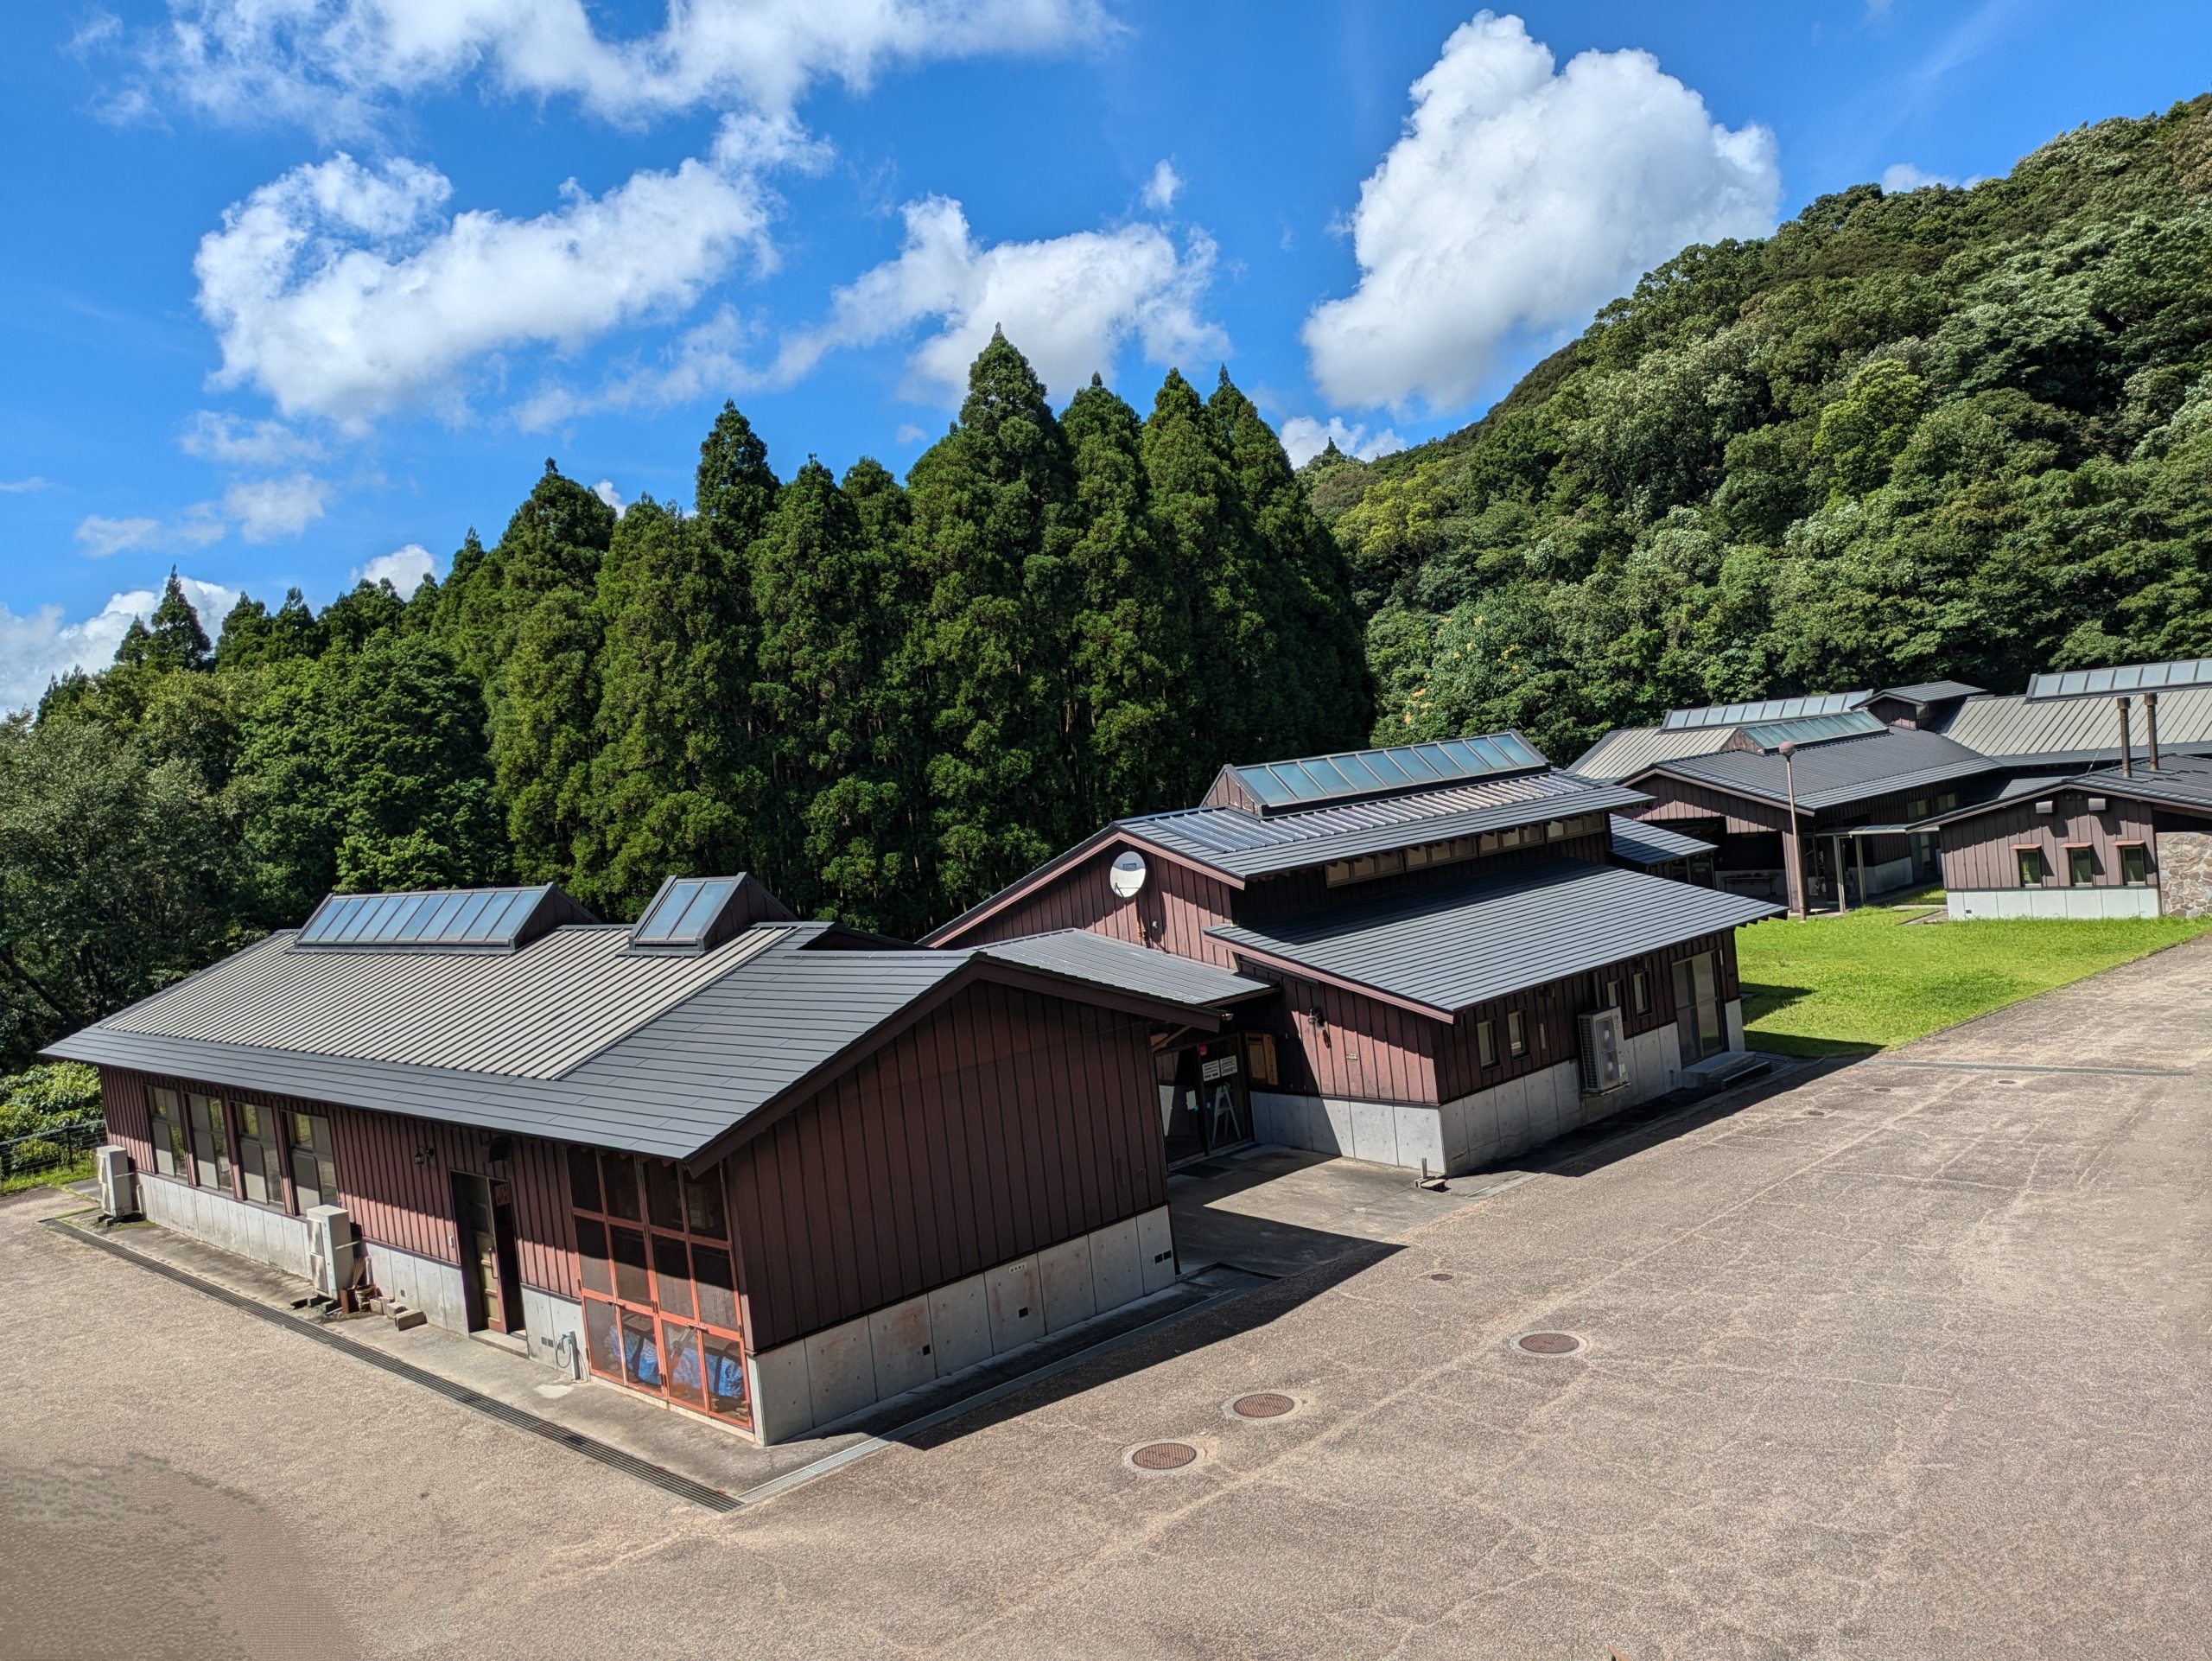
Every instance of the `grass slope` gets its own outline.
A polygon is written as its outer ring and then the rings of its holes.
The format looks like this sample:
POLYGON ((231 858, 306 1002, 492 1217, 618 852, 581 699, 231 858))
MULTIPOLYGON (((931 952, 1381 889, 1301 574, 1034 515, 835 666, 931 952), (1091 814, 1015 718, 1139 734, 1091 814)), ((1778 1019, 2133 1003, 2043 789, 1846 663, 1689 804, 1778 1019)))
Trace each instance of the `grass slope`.
POLYGON ((1910 926, 1888 909, 1871 908, 1838 918, 1762 922, 1740 931, 1738 942, 1747 1041, 1751 1047, 1798 1055, 1824 1055, 1891 1047, 2192 938, 2212 927, 2212 921, 2164 918, 2103 921, 1999 920, 1910 926))

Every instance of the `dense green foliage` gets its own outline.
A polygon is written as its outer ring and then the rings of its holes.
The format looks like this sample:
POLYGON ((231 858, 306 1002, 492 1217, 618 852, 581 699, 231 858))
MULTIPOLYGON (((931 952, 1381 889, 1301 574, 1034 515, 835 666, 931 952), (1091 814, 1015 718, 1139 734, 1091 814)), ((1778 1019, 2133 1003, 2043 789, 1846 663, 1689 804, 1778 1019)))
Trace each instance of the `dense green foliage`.
POLYGON ((1529 376, 1481 422, 1453 436, 1363 466, 1328 453, 1307 468, 1313 502, 1344 544, 1371 619, 1369 658, 1380 683, 1379 741, 1518 725, 1563 760, 1611 726, 1645 721, 1669 706, 1951 677, 2010 690, 2038 669, 2204 655, 2212 642, 2212 99, 2200 99, 2152 120, 2109 122, 2059 138, 1998 181, 1885 196, 1870 185, 1819 200, 1769 239, 1684 250, 1529 376))
POLYGON ((1115 816, 1191 802, 1223 761, 1357 745, 1373 719, 1348 570, 1268 427, 1225 377, 1210 404, 1172 372, 1147 421, 1095 380, 1059 418, 1022 355, 998 338, 978 358, 960 417, 901 482, 867 459, 839 479, 811 458, 784 483, 743 416, 726 406, 700 449, 693 511, 643 499, 620 514, 550 465, 491 547, 468 533, 447 577, 407 597, 365 583, 315 614, 296 591, 276 608, 241 599, 212 642, 175 580, 107 671, 54 685, 37 715, 0 725, 0 1063, 143 995, 260 932, 299 922, 324 892, 552 879, 609 918, 632 916, 667 875, 751 869, 799 910, 912 938, 1115 816))

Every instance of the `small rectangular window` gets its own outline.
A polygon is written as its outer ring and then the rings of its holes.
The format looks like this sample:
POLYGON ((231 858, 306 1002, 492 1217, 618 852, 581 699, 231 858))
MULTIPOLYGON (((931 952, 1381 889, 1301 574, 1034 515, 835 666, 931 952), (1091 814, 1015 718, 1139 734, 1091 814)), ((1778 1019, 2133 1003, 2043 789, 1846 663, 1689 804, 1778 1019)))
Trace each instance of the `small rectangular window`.
POLYGON ((1631 975, 1631 994, 1633 1012, 1639 1015, 1649 1013, 1650 1005, 1649 979, 1646 971, 1637 971, 1631 975))
POLYGON ((1607 1009, 1618 1009, 1622 1007, 1621 983, 1618 977, 1606 980, 1605 988, 1605 1004, 1607 1009))
POLYGON ((227 1193, 232 1193, 231 1168, 224 1106, 220 1099, 193 1092, 186 1097, 192 1153, 193 1179, 198 1186, 227 1193))
POLYGON ((1477 1023, 1477 1038, 1479 1064, 1484 1069, 1494 1066, 1497 1061, 1493 1021, 1484 1020, 1477 1023))
POLYGON ((152 1087, 148 1093, 151 1143, 155 1168, 160 1174, 175 1176, 188 1176, 188 1151, 183 1129, 181 1105, 176 1091, 162 1087, 152 1087))
POLYGON ((2126 887, 2147 887, 2147 850, 2142 843, 2132 843, 2120 846, 2121 881, 2126 887))
POLYGON ((329 1121, 323 1116, 295 1111, 283 1116, 296 1212, 302 1213, 319 1206, 339 1203, 329 1121))
POLYGON ((2069 886, 2084 887, 2094 885, 2094 850, 2086 846, 2076 846, 2068 849, 2069 886))
POLYGON ((1507 1018, 1508 1047, 1510 1055, 1517 1058, 1526 1054, 1528 1049, 1523 1014, 1520 1010, 1509 1011, 1507 1018))
POLYGON ((251 1102, 238 1101, 230 1104, 235 1117, 238 1166, 244 1197, 253 1203, 282 1206, 283 1200, 282 1162, 270 1111, 251 1102))
POLYGON ((2025 888, 2036 888, 2043 886, 2044 879, 2043 856, 2039 850, 2030 848, 2016 849, 2019 887, 2025 888))
POLYGON ((1350 861, 1333 861, 1325 865, 1325 879, 1327 886, 1340 886, 1352 880, 1351 866, 1350 861))

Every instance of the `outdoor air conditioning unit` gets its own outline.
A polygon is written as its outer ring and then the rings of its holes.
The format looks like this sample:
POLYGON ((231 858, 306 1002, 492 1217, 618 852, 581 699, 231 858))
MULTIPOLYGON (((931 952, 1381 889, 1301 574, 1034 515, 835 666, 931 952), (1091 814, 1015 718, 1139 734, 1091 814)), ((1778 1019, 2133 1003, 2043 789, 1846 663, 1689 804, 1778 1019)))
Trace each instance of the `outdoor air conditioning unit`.
POLYGON ((1624 1086, 1628 1082, 1619 1010, 1608 1009, 1582 1014, 1579 1018, 1580 1053, 1582 1091, 1585 1095, 1602 1094, 1624 1086))
POLYGON ((101 1212, 110 1218, 119 1219, 137 1216, 139 1209, 137 1186, 126 1149, 111 1145, 97 1149, 95 1161, 101 1212))
POLYGON ((334 1300, 353 1283, 358 1244, 348 1213, 343 1206, 327 1205, 310 1208, 303 1216, 310 1229, 309 1257, 312 1279, 319 1296, 334 1300))

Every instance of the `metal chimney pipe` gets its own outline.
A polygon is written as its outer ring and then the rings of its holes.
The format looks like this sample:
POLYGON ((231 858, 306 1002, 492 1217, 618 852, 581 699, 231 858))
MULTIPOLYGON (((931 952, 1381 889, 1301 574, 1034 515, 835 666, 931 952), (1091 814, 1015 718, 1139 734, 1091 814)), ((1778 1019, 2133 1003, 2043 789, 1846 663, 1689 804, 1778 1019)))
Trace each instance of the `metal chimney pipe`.
POLYGON ((2123 776, 2133 777, 2130 716, 2130 697, 2121 697, 2117 699, 2120 733, 2121 767, 2123 776))
POLYGON ((2154 693, 2145 693, 2143 701, 2146 733, 2147 766, 2153 773, 2160 768, 2157 722, 2158 695, 2154 693))

